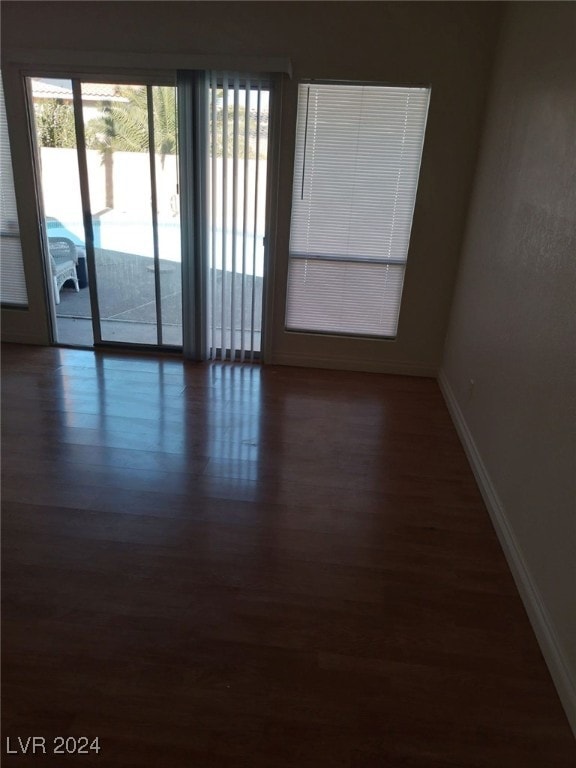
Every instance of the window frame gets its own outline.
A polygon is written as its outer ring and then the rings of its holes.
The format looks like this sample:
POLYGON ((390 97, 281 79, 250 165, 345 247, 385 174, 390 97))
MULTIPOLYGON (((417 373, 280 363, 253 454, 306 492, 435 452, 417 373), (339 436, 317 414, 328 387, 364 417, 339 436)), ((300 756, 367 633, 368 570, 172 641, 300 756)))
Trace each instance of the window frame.
MULTIPOLYGON (((283 332, 291 337, 301 335, 324 338, 328 337, 371 342, 375 341, 394 342, 398 338, 403 301, 405 276, 412 242, 411 238, 420 185, 422 165, 424 156, 432 90, 431 83, 409 83, 357 80, 302 78, 297 81, 292 176, 292 195, 290 207, 287 256, 285 278, 285 299, 283 323, 283 332), (404 259, 378 258, 363 256, 327 254, 321 255, 302 253, 291 250, 292 232, 294 213, 294 190, 299 183, 296 177, 298 151, 298 129, 301 86, 319 85, 354 87, 367 87, 424 90, 428 92, 423 123, 422 136, 410 223, 410 232, 404 259), (397 266, 403 268, 398 301, 398 310, 396 318, 396 331, 394 335, 365 333, 353 331, 308 329, 303 327, 292 327, 288 325, 290 272, 293 259, 314 262, 340 262, 348 264, 368 264, 376 266, 397 266)), ((306 139, 302 149, 305 166, 306 159, 306 139)), ((301 184, 304 190, 304 172, 301 184)))

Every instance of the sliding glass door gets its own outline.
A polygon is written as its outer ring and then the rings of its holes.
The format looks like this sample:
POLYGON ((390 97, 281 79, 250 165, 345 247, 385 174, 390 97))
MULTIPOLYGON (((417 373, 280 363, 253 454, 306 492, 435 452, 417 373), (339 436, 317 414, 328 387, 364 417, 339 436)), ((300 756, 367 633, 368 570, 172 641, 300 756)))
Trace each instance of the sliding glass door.
POLYGON ((176 122, 176 88, 167 86, 79 83, 78 94, 81 103, 87 183, 84 191, 84 208, 89 208, 93 242, 95 283, 102 340, 154 345, 182 345, 182 305, 180 227, 177 187, 176 122), (93 102, 94 94, 106 99, 95 112, 93 102), (88 164, 88 153, 99 155, 100 162, 88 164))
POLYGON ((176 86, 119 82, 97 82, 74 79, 30 78, 29 91, 32 100, 38 165, 45 216, 44 223, 56 320, 56 341, 81 346, 114 342, 160 346, 182 346, 182 294, 177 141, 176 86), (74 261, 64 273, 61 263, 74 261))
POLYGON ((128 344, 184 348, 185 353, 198 359, 255 360, 261 351, 270 85, 265 79, 237 73, 180 72, 177 85, 92 78, 63 79, 31 77, 29 83, 43 205, 50 289, 56 316, 56 341, 69 344, 128 344))

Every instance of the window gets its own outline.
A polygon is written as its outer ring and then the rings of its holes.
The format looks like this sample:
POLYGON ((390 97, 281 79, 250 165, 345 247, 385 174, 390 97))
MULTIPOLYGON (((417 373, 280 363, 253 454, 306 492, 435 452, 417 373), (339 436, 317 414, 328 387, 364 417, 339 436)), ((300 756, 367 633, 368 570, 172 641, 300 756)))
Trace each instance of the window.
POLYGON ((430 90, 426 88, 387 87, 370 85, 312 83, 300 85, 299 90, 287 299, 286 326, 288 330, 394 338, 396 334, 424 136, 430 90))
POLYGON ((28 302, 21 247, 15 196, 12 165, 2 82, 0 77, 0 300, 3 305, 26 307, 28 302))

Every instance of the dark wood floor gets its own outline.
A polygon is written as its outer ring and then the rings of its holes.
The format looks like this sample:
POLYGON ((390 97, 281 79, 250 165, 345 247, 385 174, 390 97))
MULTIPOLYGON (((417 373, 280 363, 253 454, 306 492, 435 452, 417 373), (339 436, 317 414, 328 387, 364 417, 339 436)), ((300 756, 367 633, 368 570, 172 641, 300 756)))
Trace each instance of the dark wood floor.
POLYGON ((7 737, 45 736, 49 752, 55 736, 99 737, 101 753, 84 756, 3 756, 4 766, 90 764, 110 768, 456 768, 565 768, 576 764, 576 746, 436 382, 427 379, 269 367, 182 364, 179 360, 4 345, 3 356, 3 754, 7 737))

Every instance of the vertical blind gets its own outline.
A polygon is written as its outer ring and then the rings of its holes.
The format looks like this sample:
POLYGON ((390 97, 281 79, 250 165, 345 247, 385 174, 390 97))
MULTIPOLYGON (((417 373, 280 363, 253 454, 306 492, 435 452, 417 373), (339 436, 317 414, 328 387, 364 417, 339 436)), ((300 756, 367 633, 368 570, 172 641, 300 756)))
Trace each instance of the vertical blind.
POLYGON ((396 335, 429 100, 430 89, 346 84, 310 83, 299 87, 287 298, 286 327, 290 330, 385 337, 396 335))
POLYGON ((260 79, 234 73, 210 72, 208 87, 208 160, 207 165, 208 197, 208 248, 208 343, 211 359, 254 360, 261 348, 262 297, 266 183, 269 112, 269 87, 260 79))
POLYGON ((2 81, 0 76, 0 300, 2 304, 17 306, 27 306, 28 302, 21 247, 15 196, 12 164, 2 81))

